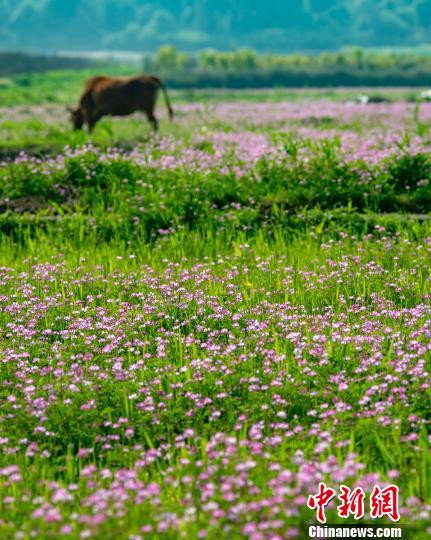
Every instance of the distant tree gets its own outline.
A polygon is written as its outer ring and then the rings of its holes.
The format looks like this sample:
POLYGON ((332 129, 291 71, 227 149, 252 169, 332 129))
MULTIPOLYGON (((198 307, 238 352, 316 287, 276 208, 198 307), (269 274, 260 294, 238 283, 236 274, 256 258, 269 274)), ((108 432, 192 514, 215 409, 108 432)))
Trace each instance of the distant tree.
POLYGON ((237 70, 251 70, 256 68, 258 63, 257 59, 257 55, 255 51, 248 49, 239 49, 233 54, 232 63, 232 67, 237 70))
POLYGON ((198 66, 205 69, 210 68, 208 69, 213 69, 217 67, 217 52, 214 50, 210 50, 206 49, 201 51, 198 56, 198 66))
POLYGON ((161 70, 172 71, 181 70, 186 68, 189 62, 189 58, 187 54, 183 52, 178 51, 174 45, 170 45, 161 47, 157 51, 155 61, 155 67, 161 70))

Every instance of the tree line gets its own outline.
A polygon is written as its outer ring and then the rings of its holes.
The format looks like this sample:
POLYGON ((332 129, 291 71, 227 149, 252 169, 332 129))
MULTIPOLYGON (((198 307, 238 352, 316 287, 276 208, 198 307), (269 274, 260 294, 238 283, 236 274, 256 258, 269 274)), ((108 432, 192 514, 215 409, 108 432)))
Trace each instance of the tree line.
POLYGON ((143 60, 144 71, 161 73, 173 87, 211 87, 252 88, 282 86, 357 86, 361 85, 382 86, 427 86, 431 84, 431 56, 412 53, 374 52, 357 48, 349 50, 316 54, 260 54, 250 49, 245 48, 230 52, 223 52, 212 50, 203 50, 197 54, 189 54, 171 45, 160 47, 155 55, 146 55, 143 60))
MULTIPOLYGON (((398 85, 415 86, 431 86, 431 56, 416 53, 374 52, 357 48, 335 52, 327 52, 313 55, 301 54, 260 54, 253 50, 244 48, 229 52, 225 52, 206 49, 195 54, 179 50, 175 45, 167 45, 159 48, 155 54, 142 56, 141 66, 130 66, 130 72, 142 71, 156 73, 163 77, 170 86, 180 88, 254 88, 281 86, 357 86, 361 85, 380 86, 398 85)), ((112 60, 94 61, 88 58, 74 58, 59 56, 30 55, 20 52, 2 52, 0 56, 0 76, 5 77, 21 73, 37 73, 62 69, 77 70, 87 68, 102 72, 109 69, 110 74, 120 69, 112 65, 112 60)), ((122 65, 121 72, 126 71, 122 65)))

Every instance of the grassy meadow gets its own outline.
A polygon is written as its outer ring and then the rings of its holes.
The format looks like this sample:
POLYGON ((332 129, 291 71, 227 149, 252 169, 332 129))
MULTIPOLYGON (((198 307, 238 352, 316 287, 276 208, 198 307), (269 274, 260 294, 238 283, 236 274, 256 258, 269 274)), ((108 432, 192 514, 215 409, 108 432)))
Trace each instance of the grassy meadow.
MULTIPOLYGON (((399 485, 401 521, 411 538, 428 538, 431 519, 430 333, 431 193, 431 104, 410 102, 412 90, 380 90, 391 101, 365 105, 352 101, 358 90, 238 92, 172 92, 176 120, 168 123, 161 98, 157 111, 162 120, 160 134, 152 135, 144 117, 102 120, 92 135, 70 131, 63 105, 77 102, 82 74, 51 74, 43 91, 43 79, 16 93, 6 83, 0 91, 0 534, 5 539, 231 539, 270 540, 306 537, 305 527, 316 522, 316 513, 306 507, 307 496, 317 492, 319 480, 336 489, 342 484, 363 488, 367 495, 365 523, 393 524, 389 518, 369 519, 368 498, 374 486, 399 485)), ((337 516, 335 499, 326 510, 329 523, 355 523, 337 516)))

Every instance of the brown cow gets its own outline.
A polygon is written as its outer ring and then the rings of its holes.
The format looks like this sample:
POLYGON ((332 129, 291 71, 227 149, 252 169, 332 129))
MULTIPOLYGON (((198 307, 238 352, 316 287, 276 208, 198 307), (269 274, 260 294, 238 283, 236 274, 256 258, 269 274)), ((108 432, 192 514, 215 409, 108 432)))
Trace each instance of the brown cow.
POLYGON ((154 114, 154 109, 159 87, 163 91, 168 112, 172 120, 173 112, 165 86, 159 78, 149 75, 128 78, 124 77, 112 77, 98 76, 90 78, 86 82, 77 108, 69 108, 71 115, 70 119, 75 129, 81 129, 86 122, 90 132, 100 118, 107 115, 124 116, 140 111, 145 113, 154 130, 158 130, 158 122, 154 114))

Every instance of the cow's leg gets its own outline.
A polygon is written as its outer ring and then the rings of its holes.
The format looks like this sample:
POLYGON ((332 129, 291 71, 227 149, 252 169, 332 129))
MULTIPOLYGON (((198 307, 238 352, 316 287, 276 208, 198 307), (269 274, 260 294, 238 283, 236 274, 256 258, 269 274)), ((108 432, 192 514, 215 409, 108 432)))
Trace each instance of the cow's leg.
POLYGON ((145 112, 150 123, 155 133, 156 132, 158 131, 158 121, 156 117, 154 115, 153 111, 145 111, 145 112))
POLYGON ((91 114, 87 114, 87 121, 88 129, 90 133, 93 131, 95 124, 99 121, 102 116, 101 114, 97 113, 89 113, 91 114))

